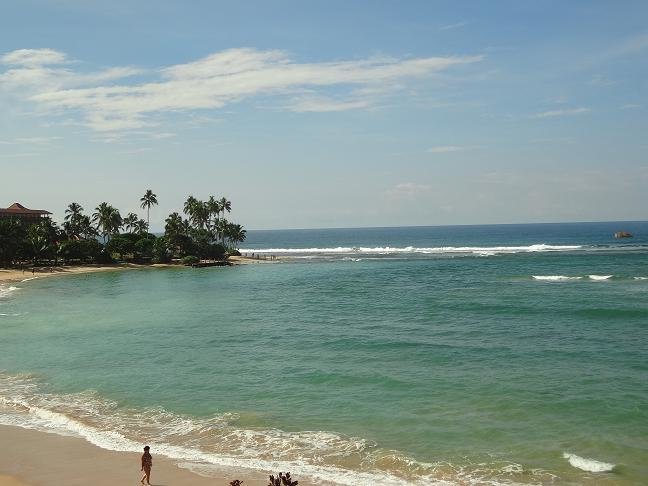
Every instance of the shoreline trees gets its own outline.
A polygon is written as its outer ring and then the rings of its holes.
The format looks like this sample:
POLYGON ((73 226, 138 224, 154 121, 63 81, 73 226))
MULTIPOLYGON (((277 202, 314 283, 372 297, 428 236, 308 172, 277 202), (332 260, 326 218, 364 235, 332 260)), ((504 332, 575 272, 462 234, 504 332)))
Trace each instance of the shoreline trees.
POLYGON ((45 262, 56 265, 59 261, 83 263, 105 263, 122 260, 144 263, 168 262, 174 259, 226 259, 229 254, 237 254, 236 246, 246 239, 246 230, 240 225, 225 220, 225 214, 231 212, 231 202, 223 197, 218 199, 211 195, 205 202, 189 196, 183 206, 183 213, 173 212, 165 219, 164 235, 155 235, 149 232, 150 207, 158 204, 157 196, 149 188, 140 200, 140 207, 147 210, 147 220, 140 219, 138 215, 129 212, 124 218, 118 209, 106 202, 101 202, 90 216, 84 214, 84 208, 77 202, 70 203, 65 210, 64 221, 60 227, 48 217, 35 222, 27 222, 17 219, 0 219, 0 266, 45 262))

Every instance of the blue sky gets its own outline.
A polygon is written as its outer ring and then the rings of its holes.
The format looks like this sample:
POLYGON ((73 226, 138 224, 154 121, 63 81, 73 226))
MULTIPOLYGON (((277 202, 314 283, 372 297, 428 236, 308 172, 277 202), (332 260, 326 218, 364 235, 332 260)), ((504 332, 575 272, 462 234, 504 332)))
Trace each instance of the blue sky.
POLYGON ((138 210, 138 199, 149 186, 161 203, 151 214, 152 229, 160 229, 167 214, 181 208, 186 197, 226 196, 234 202, 232 218, 250 228, 336 227, 645 219, 648 212, 648 118, 648 3, 640 1, 495 1, 491 2, 427 1, 279 1, 275 2, 25 0, 4 5, 0 23, 0 206, 18 200, 29 207, 50 209, 59 221, 68 202, 77 201, 89 210, 106 200, 125 213, 138 210))

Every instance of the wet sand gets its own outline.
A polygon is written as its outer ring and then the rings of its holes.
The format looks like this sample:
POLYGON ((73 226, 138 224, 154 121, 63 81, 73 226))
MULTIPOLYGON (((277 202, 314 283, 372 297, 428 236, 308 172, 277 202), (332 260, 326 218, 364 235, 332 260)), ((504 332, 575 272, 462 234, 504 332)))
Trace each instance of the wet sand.
MULTIPOLYGON (((70 437, 2 425, 0 432, 0 486, 86 486, 90 483, 94 486, 138 485, 141 475, 139 453, 109 451, 93 445, 81 438, 70 437)), ((155 454, 155 444, 150 444, 154 462, 151 478, 153 486, 227 486, 233 479, 241 479, 245 486, 264 486, 268 484, 266 474, 249 470, 234 470, 220 469, 215 477, 204 477, 179 467, 170 459, 155 454)), ((309 486, 306 482, 299 480, 300 485, 309 486)))

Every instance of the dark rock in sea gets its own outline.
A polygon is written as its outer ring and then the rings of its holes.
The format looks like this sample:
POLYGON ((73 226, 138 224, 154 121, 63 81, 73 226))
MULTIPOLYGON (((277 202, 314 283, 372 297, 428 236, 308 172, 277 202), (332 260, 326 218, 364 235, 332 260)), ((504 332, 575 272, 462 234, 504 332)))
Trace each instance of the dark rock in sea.
POLYGON ((616 232, 614 235, 615 238, 630 238, 634 236, 631 233, 623 231, 618 231, 620 232, 616 232))

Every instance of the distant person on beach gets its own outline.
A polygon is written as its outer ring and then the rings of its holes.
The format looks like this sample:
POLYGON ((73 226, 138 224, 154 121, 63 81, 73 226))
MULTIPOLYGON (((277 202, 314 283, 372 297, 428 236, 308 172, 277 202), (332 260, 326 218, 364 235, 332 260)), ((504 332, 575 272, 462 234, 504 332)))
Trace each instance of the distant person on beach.
POLYGON ((143 475, 141 479, 141 484, 144 484, 144 480, 146 479, 146 484, 150 486, 150 477, 152 465, 152 457, 149 451, 150 447, 145 445, 144 452, 141 459, 141 471, 143 471, 143 475))

